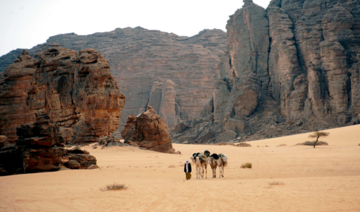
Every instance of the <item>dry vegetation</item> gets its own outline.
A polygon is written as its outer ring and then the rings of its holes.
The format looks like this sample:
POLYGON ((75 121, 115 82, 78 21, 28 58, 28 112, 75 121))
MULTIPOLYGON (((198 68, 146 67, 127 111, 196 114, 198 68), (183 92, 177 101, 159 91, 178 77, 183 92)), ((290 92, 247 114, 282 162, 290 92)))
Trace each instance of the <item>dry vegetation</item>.
POLYGON ((284 185, 284 183, 283 182, 275 181, 274 182, 270 182, 269 185, 271 186, 280 185, 284 185))
POLYGON ((288 145, 285 144, 281 144, 276 147, 284 147, 288 145))
POLYGON ((246 164, 242 164, 241 167, 242 168, 250 168, 251 169, 252 168, 252 164, 250 163, 244 163, 246 164))
POLYGON ((239 143, 235 146, 242 147, 251 147, 251 145, 247 143, 242 142, 240 143, 239 143))
POLYGON ((108 185, 101 189, 100 189, 101 191, 114 190, 124 190, 128 188, 124 186, 126 185, 114 183, 109 185, 108 185))
POLYGON ((221 142, 219 143, 215 144, 217 145, 234 145, 234 144, 226 142, 221 142))

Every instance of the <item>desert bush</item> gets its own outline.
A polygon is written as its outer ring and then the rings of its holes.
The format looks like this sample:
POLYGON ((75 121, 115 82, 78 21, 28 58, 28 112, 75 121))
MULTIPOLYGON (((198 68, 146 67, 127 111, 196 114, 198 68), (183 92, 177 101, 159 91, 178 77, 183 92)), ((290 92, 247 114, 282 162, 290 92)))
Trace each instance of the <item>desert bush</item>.
POLYGON ((242 147, 251 147, 251 145, 247 143, 241 142, 239 143, 235 146, 242 147))
POLYGON ((250 168, 251 169, 252 168, 252 164, 250 163, 244 163, 246 164, 242 164, 241 167, 242 168, 250 168))
POLYGON ((221 143, 217 143, 217 145, 234 145, 234 144, 226 142, 219 142, 221 143))
POLYGON ((124 186, 126 185, 114 183, 106 186, 102 189, 99 189, 103 191, 110 190, 123 190, 128 188, 124 186))
MULTIPOLYGON (((314 146, 315 142, 316 141, 306 141, 306 142, 295 144, 298 145, 303 145, 314 146)), ((328 145, 328 143, 323 141, 319 141, 315 144, 318 146, 324 145, 328 145)))
POLYGON ((270 182, 269 184, 270 186, 279 185, 284 185, 284 183, 283 182, 275 181, 274 182, 270 182))
MULTIPOLYGON (((167 168, 175 168, 177 166, 171 165, 167 168)), ((183 166, 182 164, 181 166, 183 166)))
POLYGON ((283 147, 288 145, 285 144, 281 144, 276 147, 283 147))

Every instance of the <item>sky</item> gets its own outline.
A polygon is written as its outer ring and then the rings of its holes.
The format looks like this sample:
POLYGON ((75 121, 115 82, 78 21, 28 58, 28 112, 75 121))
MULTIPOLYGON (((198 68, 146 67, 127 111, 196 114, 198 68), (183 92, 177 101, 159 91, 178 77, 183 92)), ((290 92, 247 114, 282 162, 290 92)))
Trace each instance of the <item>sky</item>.
MULTIPOLYGON (((226 24, 230 15, 234 14, 237 9, 241 8, 243 4, 243 0, 221 0, 223 1, 189 0, 174 1, 168 0, 88 0, 0 0, 0 56, 6 54, 12 50, 19 48, 29 48, 45 42, 51 36, 68 33, 75 33, 79 35, 86 35, 98 32, 107 32, 118 28, 135 27, 140 26, 146 29, 155 30, 172 33, 182 36, 192 36, 205 29, 220 29, 226 32, 226 24)), ((269 5, 270 0, 252 0, 257 4, 265 8, 269 5)))

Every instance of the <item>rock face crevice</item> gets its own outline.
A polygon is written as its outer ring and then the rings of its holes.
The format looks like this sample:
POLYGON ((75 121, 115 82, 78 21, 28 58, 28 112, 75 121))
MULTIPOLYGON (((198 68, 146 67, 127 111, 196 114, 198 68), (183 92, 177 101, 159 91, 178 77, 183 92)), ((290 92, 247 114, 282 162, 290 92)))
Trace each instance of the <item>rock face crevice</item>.
POLYGON ((213 95, 205 105, 201 113, 200 124, 190 127, 184 123, 187 127, 183 132, 173 134, 174 141, 200 142, 199 137, 204 132, 212 132, 215 136, 209 141, 219 141, 219 135, 225 141, 237 136, 247 140, 271 137, 359 123, 359 77, 360 17, 360 6, 358 1, 350 0, 273 0, 266 10, 255 4, 250 0, 245 0, 242 8, 236 11, 230 18, 227 24, 227 38, 228 48, 220 62, 220 76, 214 86, 213 95), (234 131, 234 120, 240 121, 250 129, 246 133, 243 129, 234 131), (215 117, 212 122, 206 124, 211 116, 215 117), (228 83, 232 89, 226 89, 228 83))
POLYGON ((23 51, 15 61, 2 74, 0 78, 0 134, 7 136, 9 144, 14 142, 19 138, 16 134, 16 130, 20 125, 35 123, 36 117, 40 114, 47 114, 50 120, 59 125, 59 134, 65 139, 64 143, 84 143, 97 141, 99 137, 109 135, 117 129, 120 119, 122 109, 125 103, 125 97, 119 90, 116 82, 110 73, 110 68, 108 60, 103 57, 100 53, 92 49, 86 49, 79 52, 70 49, 64 48, 57 44, 49 45, 49 48, 44 51, 40 52, 33 57, 28 52, 23 51))

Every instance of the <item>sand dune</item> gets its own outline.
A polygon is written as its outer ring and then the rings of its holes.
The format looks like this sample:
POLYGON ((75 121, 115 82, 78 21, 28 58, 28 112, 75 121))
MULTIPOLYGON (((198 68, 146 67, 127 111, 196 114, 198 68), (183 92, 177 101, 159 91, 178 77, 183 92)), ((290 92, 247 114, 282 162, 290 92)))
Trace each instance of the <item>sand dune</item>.
POLYGON ((183 155, 172 155, 143 150, 132 147, 113 147, 105 149, 93 149, 89 146, 84 148, 98 158, 98 165, 102 168, 95 170, 63 170, 56 172, 17 175, 0 177, 0 211, 67 211, 183 211, 277 211, 304 211, 331 212, 347 211, 360 212, 360 206, 360 132, 360 125, 329 130, 330 136, 320 140, 328 142, 330 146, 321 146, 314 148, 310 146, 296 146, 295 144, 309 140, 306 134, 248 142, 253 146, 248 148, 229 146, 207 145, 190 145, 174 144, 175 149, 181 151, 183 155), (229 159, 229 163, 225 170, 225 178, 211 179, 211 169, 208 170, 208 179, 195 180, 195 173, 190 181, 186 181, 183 171, 183 165, 193 152, 206 150, 218 153, 225 153, 229 159), (100 191, 103 187, 114 182, 127 186, 127 190, 115 191, 100 191), (240 165, 246 162, 252 162, 253 169, 241 169, 240 165), (286 147, 276 147, 280 144, 286 144, 286 147), (266 145, 270 147, 261 147, 266 145))

